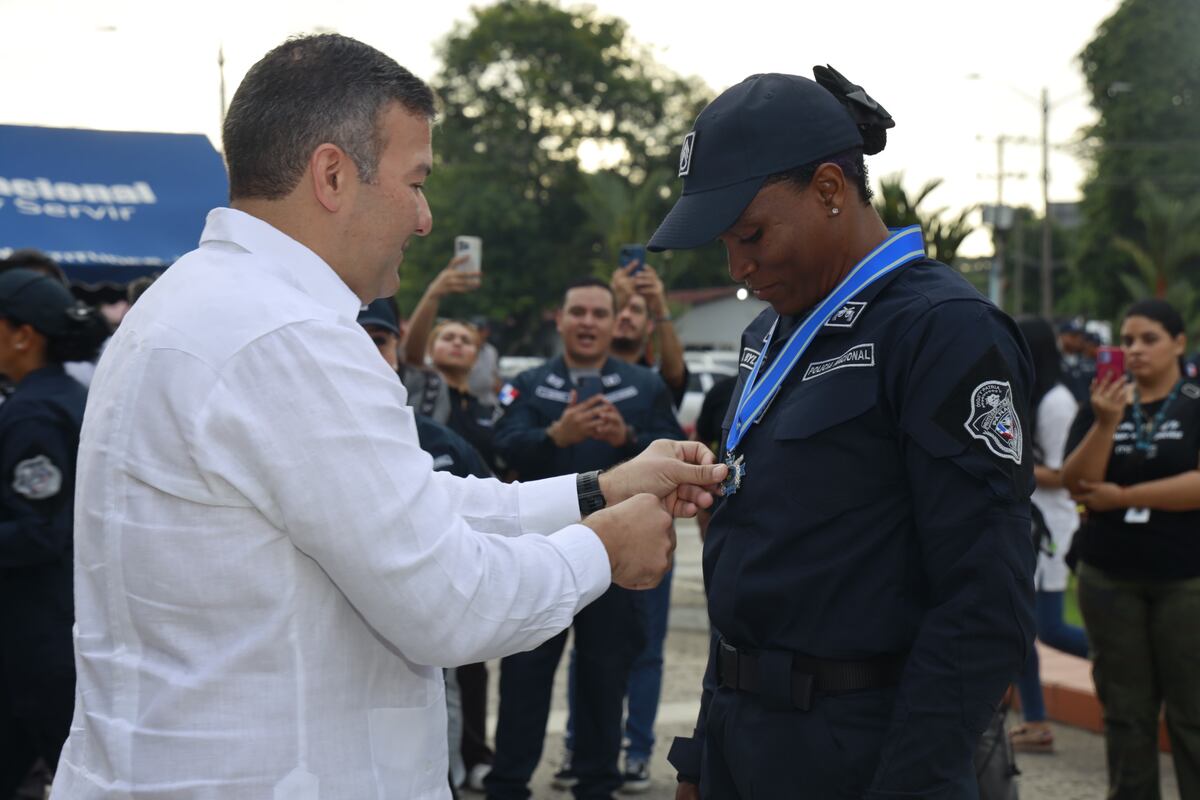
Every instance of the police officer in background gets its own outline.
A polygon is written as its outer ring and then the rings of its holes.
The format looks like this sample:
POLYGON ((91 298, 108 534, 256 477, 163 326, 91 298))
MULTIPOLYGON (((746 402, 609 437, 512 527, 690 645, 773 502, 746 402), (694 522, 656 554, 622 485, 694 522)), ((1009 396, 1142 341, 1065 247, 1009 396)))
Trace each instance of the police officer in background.
POLYGON ((0 272, 0 371, 15 383, 15 392, 0 408, 0 798, 10 798, 39 758, 53 770, 69 731, 73 707, 75 678, 71 631, 74 618, 72 584, 73 501, 76 455, 87 390, 63 370, 63 362, 92 359, 109 330, 95 310, 77 303, 58 278, 25 267, 0 272))
MULTIPOLYGON (((495 448, 524 482, 568 469, 582 473, 607 469, 645 449, 655 439, 683 439, 664 381, 654 372, 609 356, 616 310, 613 292, 604 281, 586 277, 568 287, 556 320, 565 353, 521 374, 498 393, 502 414, 495 426, 495 448)), ((623 781, 617 765, 621 743, 623 702, 631 667, 646 642, 645 626, 630 590, 612 586, 602 597, 578 613, 574 620, 575 638, 574 751, 567 769, 576 799, 609 798, 623 781)), ((566 630, 531 651, 506 657, 501 664, 500 699, 493 768, 484 781, 489 800, 522 800, 529 797, 528 783, 541 757, 555 672, 567 639, 566 630)))
POLYGON ((738 384, 724 422, 721 458, 733 468, 704 543, 704 571, 714 635, 695 736, 676 740, 669 758, 680 774, 679 798, 976 798, 973 749, 1032 645, 1034 552, 1030 542, 1031 446, 1028 438, 1031 362, 1014 324, 951 269, 925 257, 918 227, 889 232, 871 206, 863 155, 882 151, 892 119, 874 100, 831 68, 817 67, 815 81, 783 74, 754 75, 722 94, 700 114, 681 152, 682 195, 651 240, 650 250, 698 247, 718 237, 726 247, 731 277, 771 304, 744 332, 738 384))

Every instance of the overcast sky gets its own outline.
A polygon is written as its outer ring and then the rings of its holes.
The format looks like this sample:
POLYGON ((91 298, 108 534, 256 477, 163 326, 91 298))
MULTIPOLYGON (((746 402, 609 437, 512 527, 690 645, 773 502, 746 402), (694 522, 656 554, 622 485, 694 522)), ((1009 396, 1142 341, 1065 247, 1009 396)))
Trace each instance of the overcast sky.
MULTIPOLYGON (((955 209, 996 199, 996 180, 978 176, 996 173, 996 135, 1037 137, 1041 132, 1037 95, 1046 86, 1055 105, 1050 124, 1051 143, 1068 143, 1092 118, 1076 58, 1100 22, 1117 8, 1116 0, 1056 3, 1045 0, 1010 0, 1006 3, 965 3, 960 0, 922 0, 905 4, 872 0, 850 3, 747 0, 720 3, 647 0, 595 0, 599 11, 627 19, 634 37, 653 48, 659 60, 681 74, 698 77, 718 92, 754 72, 775 71, 810 75, 813 64, 830 63, 889 109, 897 123, 885 152, 868 161, 875 177, 902 170, 911 189, 936 176, 946 180, 928 204, 955 209)), ((472 3, 455 0, 422 3, 294 0, 287 4, 228 0, 188 3, 141 0, 0 0, 0 74, 4 75, 0 123, 124 130, 200 132, 219 142, 218 48, 224 45, 226 81, 230 97, 245 71, 266 51, 291 34, 328 28, 359 38, 387 52, 421 77, 430 78, 438 67, 434 47, 458 21, 467 20, 472 3)), ((1005 202, 1041 206, 1039 148, 1014 144, 1005 148, 1006 171, 1026 173, 1004 183, 1005 202)), ((1051 151, 1051 201, 1077 200, 1084 169, 1067 151, 1051 151)), ((963 248, 970 254, 990 253, 989 237, 980 231, 963 248)))

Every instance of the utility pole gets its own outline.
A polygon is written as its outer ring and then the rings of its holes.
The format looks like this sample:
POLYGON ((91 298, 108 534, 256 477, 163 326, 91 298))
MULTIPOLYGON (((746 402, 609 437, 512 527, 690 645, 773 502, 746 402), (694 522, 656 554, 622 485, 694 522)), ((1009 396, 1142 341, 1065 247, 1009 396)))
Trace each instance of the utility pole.
MULTIPOLYGON (((980 175, 981 178, 995 177, 996 181, 996 204, 990 215, 995 255, 989 279, 989 299, 999 308, 1004 308, 1006 253, 1006 233, 1012 225, 1014 216, 1003 204, 1003 188, 1005 178, 1025 178, 1025 173, 1006 172, 1004 168, 1004 153, 1005 145, 1011 143, 1028 143, 1025 138, 1001 134, 995 138, 997 162, 997 169, 995 175, 980 175)), ((989 222, 989 216, 985 208, 985 225, 989 222)))
POLYGON ((1049 123, 1050 105, 1048 89, 1043 88, 1041 95, 1042 126, 1041 131, 1042 165, 1041 177, 1042 183, 1043 214, 1041 235, 1041 316, 1049 321, 1053 313, 1052 242, 1052 225, 1050 213, 1049 194, 1050 173, 1049 168, 1049 123))

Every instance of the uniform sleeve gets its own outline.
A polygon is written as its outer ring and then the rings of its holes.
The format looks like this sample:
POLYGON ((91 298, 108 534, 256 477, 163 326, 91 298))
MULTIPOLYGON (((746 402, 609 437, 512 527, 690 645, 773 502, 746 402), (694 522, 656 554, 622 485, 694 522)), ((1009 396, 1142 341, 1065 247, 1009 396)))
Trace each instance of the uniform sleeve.
POLYGON ((549 422, 542 415, 534 401, 534 381, 530 373, 523 373, 501 390, 501 414, 494 424, 494 447, 498 455, 521 476, 543 474, 547 464, 556 458, 558 449, 546 433, 549 422))
POLYGON ((254 341, 223 366, 219 382, 199 414, 188 446, 206 480, 233 486, 323 570, 375 630, 415 664, 450 667, 530 649, 564 629, 580 609, 606 591, 610 580, 608 559, 601 541, 585 526, 571 524, 549 535, 493 536, 472 526, 467 513, 529 528, 522 492, 542 492, 547 503, 532 502, 534 514, 575 500, 562 483, 529 488, 468 479, 487 488, 468 499, 464 480, 434 475, 430 456, 419 448, 412 412, 402 404, 400 386, 358 331, 339 325, 313 321, 295 324, 254 341))
POLYGON ((8 424, 0 445, 0 566, 7 567, 36 565, 60 560, 69 553, 72 544, 74 469, 77 438, 52 418, 39 416, 8 424))
POLYGON ((898 689, 894 711, 868 799, 923 797, 935 800, 974 796, 973 749, 1009 684, 1020 672, 1033 639, 1033 576, 1035 553, 1031 542, 1029 500, 1033 487, 1031 442, 1027 439, 1032 371, 1025 347, 1011 320, 991 306, 975 301, 955 301, 932 308, 902 337, 889 359, 886 393, 899 422, 901 446, 909 482, 927 604, 898 689))

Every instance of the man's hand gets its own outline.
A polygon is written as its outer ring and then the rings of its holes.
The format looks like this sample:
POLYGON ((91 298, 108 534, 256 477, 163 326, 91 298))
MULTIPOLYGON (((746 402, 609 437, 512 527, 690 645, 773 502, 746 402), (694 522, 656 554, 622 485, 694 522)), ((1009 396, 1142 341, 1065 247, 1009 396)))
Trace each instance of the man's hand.
POLYGON ((471 256, 461 255, 452 259, 444 269, 435 277, 426 290, 427 295, 439 299, 449 294, 457 294, 471 292, 481 287, 482 272, 464 272, 459 269, 460 265, 467 262, 471 256))
POLYGON ((580 403, 576 403, 577 393, 572 391, 570 401, 562 416, 548 427, 547 432, 557 447, 564 448, 581 442, 588 438, 592 438, 601 417, 601 407, 608 402, 602 395, 596 395, 580 403))
POLYGON ((623 308, 634 294, 640 294, 645 298, 649 314, 653 318, 664 316, 667 310, 664 285, 654 269, 635 260, 624 267, 618 268, 613 274, 610 284, 618 309, 623 308))
POLYGON ((657 586, 669 568, 676 543, 672 517, 663 507, 660 499, 650 494, 640 494, 590 515, 582 523, 596 532, 609 556, 613 583, 627 589, 648 589, 657 586))
POLYGON ((698 785, 686 782, 681 782, 677 784, 677 788, 675 796, 675 800, 700 800, 700 794, 698 785))
POLYGON ((1089 510, 1101 512, 1130 507, 1125 494, 1125 487, 1109 482, 1094 482, 1082 479, 1079 484, 1082 491, 1072 496, 1074 500, 1085 505, 1089 510))
POLYGON ((630 431, 619 410, 614 404, 606 400, 599 407, 590 437, 604 442, 616 448, 624 447, 628 442, 630 431))
POLYGON ((715 455, 700 442, 664 440, 655 441, 634 459, 600 475, 600 485, 607 503, 611 505, 640 492, 649 492, 662 500, 666 510, 676 517, 693 517, 699 509, 711 507, 718 484, 725 479, 728 469, 724 464, 715 464, 715 455))

